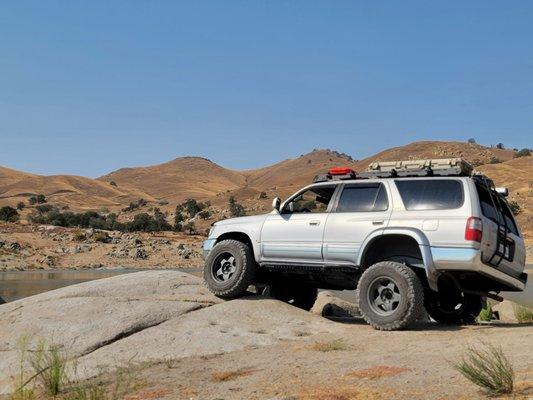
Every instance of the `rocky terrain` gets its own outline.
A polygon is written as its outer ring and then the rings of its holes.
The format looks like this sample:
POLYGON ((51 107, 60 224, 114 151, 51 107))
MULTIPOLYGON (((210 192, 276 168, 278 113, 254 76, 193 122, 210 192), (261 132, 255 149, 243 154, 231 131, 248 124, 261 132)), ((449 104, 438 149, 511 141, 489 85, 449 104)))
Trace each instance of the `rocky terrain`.
POLYGON ((202 266, 201 237, 171 232, 149 233, 130 233, 114 231, 103 231, 91 229, 79 229, 50 226, 23 225, 6 223, 0 223, 0 271, 69 268, 81 269, 88 268, 154 268, 197 267, 202 266))
MULTIPOLYGON (((58 345, 70 360, 67 369, 70 380, 105 387, 112 385, 118 371, 127 371, 134 383, 125 399, 136 399, 428 399, 485 398, 485 394, 468 382, 453 369, 450 362, 459 358, 467 346, 486 342, 500 345, 515 366, 517 377, 515 399, 531 398, 533 394, 533 355, 529 349, 533 339, 532 326, 513 323, 497 323, 466 327, 441 327, 429 321, 421 321, 411 331, 377 332, 356 318, 349 317, 350 309, 341 317, 339 311, 346 305, 327 293, 322 293, 311 314, 275 300, 253 295, 242 299, 224 302, 209 294, 197 277, 174 271, 147 271, 74 285, 0 306, 0 390, 6 397, 20 373, 21 337, 25 339, 26 349, 32 351, 40 340, 58 345)), ((22 364, 25 374, 32 374, 30 366, 22 364)))

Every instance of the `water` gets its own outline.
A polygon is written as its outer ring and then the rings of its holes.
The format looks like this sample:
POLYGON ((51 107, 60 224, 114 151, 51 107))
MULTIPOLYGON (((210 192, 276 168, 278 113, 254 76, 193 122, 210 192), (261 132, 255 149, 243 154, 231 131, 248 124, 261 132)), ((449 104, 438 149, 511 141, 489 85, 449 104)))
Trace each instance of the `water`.
MULTIPOLYGON (((83 282, 110 277, 126 273, 137 272, 141 270, 133 269, 103 269, 101 270, 65 270, 43 271, 22 271, 0 272, 0 303, 13 301, 22 298, 59 288, 83 282)), ((178 269, 188 273, 198 274, 198 269, 178 269)))

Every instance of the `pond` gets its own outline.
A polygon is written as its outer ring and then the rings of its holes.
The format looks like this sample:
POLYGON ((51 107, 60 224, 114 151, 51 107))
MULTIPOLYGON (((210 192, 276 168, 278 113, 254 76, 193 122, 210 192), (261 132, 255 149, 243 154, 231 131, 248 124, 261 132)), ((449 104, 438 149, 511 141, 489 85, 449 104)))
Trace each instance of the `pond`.
MULTIPOLYGON (((62 287, 92 280, 110 277, 126 273, 142 271, 138 269, 118 269, 80 270, 14 271, 0 272, 0 303, 8 302, 62 287)), ((198 275, 200 271, 199 269, 174 269, 198 275)))

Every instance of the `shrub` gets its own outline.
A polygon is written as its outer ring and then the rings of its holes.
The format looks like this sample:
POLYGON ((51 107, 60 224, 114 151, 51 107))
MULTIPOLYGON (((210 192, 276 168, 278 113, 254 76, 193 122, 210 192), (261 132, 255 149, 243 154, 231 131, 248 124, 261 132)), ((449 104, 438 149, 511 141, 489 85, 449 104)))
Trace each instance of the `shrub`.
POLYGON ((263 191, 259 194, 259 199, 266 199, 267 197, 267 193, 263 191))
POLYGON ((128 207, 122 209, 123 212, 130 212, 145 206, 147 203, 147 201, 143 199, 140 199, 136 201, 138 202, 131 202, 128 207))
POLYGON ((344 350, 348 349, 346 343, 339 339, 327 342, 317 342, 312 345, 312 349, 317 351, 324 352, 328 352, 335 351, 344 350))
POLYGON ((25 208, 25 203, 21 201, 22 202, 17 203, 17 207, 16 205, 17 210, 21 211, 22 210, 25 208))
POLYGON ((521 208, 519 204, 515 201, 510 201, 508 202, 509 208, 513 214, 514 215, 516 216, 517 215, 521 212, 521 208))
POLYGON ((199 202, 198 202, 194 199, 187 199, 183 204, 182 202, 184 210, 188 213, 191 218, 201 211, 205 208, 205 205, 199 202))
POLYGON ((29 197, 29 201, 30 205, 41 204, 45 203, 47 202, 46 198, 44 194, 40 194, 29 197))
POLYGON ((486 306, 486 307, 483 308, 477 318, 477 321, 480 322, 489 322, 491 321, 493 317, 493 313, 491 305, 488 302, 486 306))
POLYGON ((531 154, 531 153, 530 149, 525 148, 515 153, 514 157, 516 158, 530 156, 531 154))
POLYGON ((51 205, 47 204, 42 204, 44 205, 38 205, 34 208, 41 214, 43 214, 51 211, 55 209, 55 207, 51 205))
POLYGON ((98 231, 91 235, 91 238, 94 242, 107 243, 110 241, 110 237, 109 236, 106 232, 100 231, 98 231))
POLYGON ((192 235, 196 234, 196 229, 195 225, 192 221, 182 225, 182 230, 190 235, 192 235))
POLYGON ((5 206, 1 208, 0 209, 0 220, 2 221, 11 222, 15 222, 19 220, 19 214, 15 208, 9 206, 5 206))
POLYGON ((176 213, 174 217, 174 229, 178 231, 181 231, 182 226, 181 225, 184 220, 184 216, 183 215, 180 211, 176 210, 176 213))
POLYGON ((533 323, 533 309, 516 304, 513 304, 513 309, 515 317, 519 323, 533 323))
POLYGON ((477 349, 473 347, 469 347, 461 360, 453 364, 454 368, 460 372, 465 377, 473 383, 489 391, 490 393, 495 395, 512 393, 514 385, 514 371, 512 365, 503 352, 501 348, 486 343, 483 349, 477 349))
POLYGON ((200 212, 199 211, 198 215, 200 218, 205 220, 209 218, 211 215, 211 214, 208 210, 204 210, 200 212))
POLYGON ((502 162, 502 160, 494 156, 492 156, 489 161, 490 164, 498 164, 502 162))
POLYGON ((236 202, 235 197, 231 196, 228 201, 231 216, 234 217, 239 217, 244 216, 246 215, 244 207, 240 204, 236 202))
POLYGON ((86 240, 86 234, 83 232, 77 231, 79 232, 75 232, 73 238, 74 240, 80 242, 86 240))
POLYGON ((111 181, 108 183, 112 186, 117 187, 117 183, 115 181, 111 181))

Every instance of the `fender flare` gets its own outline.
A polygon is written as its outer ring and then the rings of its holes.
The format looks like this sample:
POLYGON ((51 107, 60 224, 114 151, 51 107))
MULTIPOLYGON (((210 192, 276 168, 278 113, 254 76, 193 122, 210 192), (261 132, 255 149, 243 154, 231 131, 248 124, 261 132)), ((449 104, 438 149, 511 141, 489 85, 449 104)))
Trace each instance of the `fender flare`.
POLYGON ((402 235, 412 237, 418 244, 422 257, 428 283, 431 289, 437 291, 437 282, 439 274, 435 268, 433 261, 430 244, 425 234, 421 230, 414 228, 406 227, 404 228, 385 228, 381 231, 373 232, 367 236, 361 246, 361 250, 359 253, 357 261, 357 265, 361 265, 367 250, 373 241, 385 235, 402 235))

